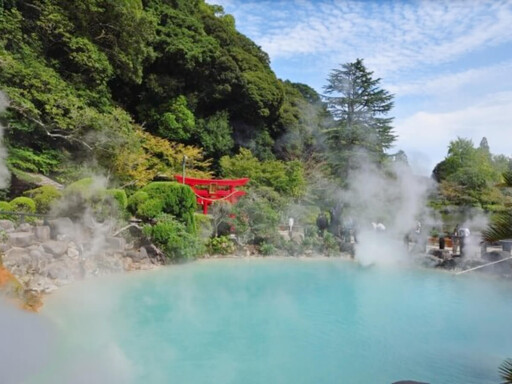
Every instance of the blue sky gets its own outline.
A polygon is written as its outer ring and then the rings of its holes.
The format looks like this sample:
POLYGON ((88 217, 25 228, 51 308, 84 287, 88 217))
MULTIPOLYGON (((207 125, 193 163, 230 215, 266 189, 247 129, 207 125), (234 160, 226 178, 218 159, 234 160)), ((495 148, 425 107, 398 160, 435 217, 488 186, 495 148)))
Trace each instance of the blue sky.
POLYGON ((394 125, 399 138, 393 150, 404 149, 411 163, 420 171, 428 174, 434 165, 445 157, 449 142, 459 137, 471 138, 477 146, 483 136, 487 137, 492 152, 512 156, 512 0, 470 0, 458 1, 444 0, 404 1, 294 0, 208 0, 209 3, 223 5, 225 12, 235 16, 237 29, 252 39, 270 55, 272 68, 279 78, 308 84, 321 93, 329 72, 341 64, 363 58, 368 69, 381 79, 381 87, 395 94, 394 125))

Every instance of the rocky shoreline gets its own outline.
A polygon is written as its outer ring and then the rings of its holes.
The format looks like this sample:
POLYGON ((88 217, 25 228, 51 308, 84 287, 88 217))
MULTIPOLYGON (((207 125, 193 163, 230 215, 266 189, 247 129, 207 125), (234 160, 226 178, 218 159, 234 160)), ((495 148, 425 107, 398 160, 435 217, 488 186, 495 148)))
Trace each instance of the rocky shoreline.
POLYGON ((149 244, 141 245, 136 239, 128 243, 124 237, 110 235, 110 228, 96 224, 87 226, 82 223, 74 223, 70 218, 59 218, 43 223, 24 223, 17 226, 10 220, 0 220, 0 238, 1 272, 0 286, 7 296, 21 301, 23 307, 36 311, 41 305, 42 295, 52 292, 61 286, 69 284, 75 281, 127 271, 152 269, 162 264, 162 259, 149 244))

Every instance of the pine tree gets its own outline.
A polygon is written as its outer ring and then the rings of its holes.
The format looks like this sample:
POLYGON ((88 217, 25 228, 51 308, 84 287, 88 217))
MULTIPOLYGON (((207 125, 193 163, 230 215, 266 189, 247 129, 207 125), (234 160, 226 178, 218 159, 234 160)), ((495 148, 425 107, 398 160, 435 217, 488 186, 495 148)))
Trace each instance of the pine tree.
POLYGON ((329 161, 334 170, 339 176, 344 177, 348 171, 356 163, 355 159, 362 150, 373 160, 380 161, 385 157, 385 151, 391 147, 396 138, 391 125, 393 118, 386 116, 393 106, 393 95, 379 87, 380 78, 372 79, 373 72, 368 71, 364 65, 362 59, 358 59, 353 63, 342 64, 340 69, 335 69, 331 71, 325 91, 329 96, 325 96, 328 107, 335 119, 334 124, 325 131, 326 136, 330 151, 329 161))

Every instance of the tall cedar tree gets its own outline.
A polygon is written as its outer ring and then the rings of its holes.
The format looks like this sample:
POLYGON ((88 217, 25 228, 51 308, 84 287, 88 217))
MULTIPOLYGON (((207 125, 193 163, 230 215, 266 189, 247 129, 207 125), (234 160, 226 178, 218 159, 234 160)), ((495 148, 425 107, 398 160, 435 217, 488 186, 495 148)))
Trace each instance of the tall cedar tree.
POLYGON ((327 105, 335 120, 332 126, 325 131, 330 150, 329 155, 329 161, 335 173, 342 177, 346 176, 347 172, 357 164, 356 158, 361 152, 365 152, 372 160, 381 161, 385 155, 385 150, 391 147, 396 138, 391 125, 393 118, 386 116, 393 106, 393 95, 383 89, 379 88, 380 78, 372 79, 373 72, 369 72, 364 65, 362 59, 358 59, 354 62, 343 64, 340 69, 331 70, 328 80, 328 85, 323 88, 329 96, 325 96, 327 105))

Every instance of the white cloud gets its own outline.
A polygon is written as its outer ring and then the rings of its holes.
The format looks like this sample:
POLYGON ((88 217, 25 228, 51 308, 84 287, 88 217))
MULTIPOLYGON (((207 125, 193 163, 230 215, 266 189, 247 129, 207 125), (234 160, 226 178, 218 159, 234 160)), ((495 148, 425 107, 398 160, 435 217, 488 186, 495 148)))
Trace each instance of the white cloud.
POLYGON ((479 68, 473 68, 457 72, 442 74, 434 77, 418 79, 408 82, 401 82, 393 84, 387 87, 389 91, 400 96, 413 95, 434 95, 445 94, 457 91, 466 86, 479 87, 485 87, 485 84, 490 84, 505 83, 512 86, 512 60, 492 65, 479 68))
POLYGON ((487 137, 492 152, 496 154, 504 154, 512 157, 512 146, 510 142, 512 135, 512 91, 493 95, 480 102, 455 111, 440 113, 420 111, 409 117, 396 122, 396 130, 399 135, 398 148, 417 148, 420 142, 423 151, 428 154, 433 164, 439 162, 446 154, 449 142, 459 137, 472 139, 477 146, 483 136, 487 137))
POLYGON ((250 31, 249 35, 268 53, 272 59, 305 55, 327 55, 336 63, 350 61, 357 57, 365 57, 367 63, 380 77, 430 63, 448 62, 479 48, 512 41, 510 30, 512 23, 512 1, 416 1, 410 2, 312 1, 248 1, 224 1, 228 12, 234 13, 243 31, 250 31))

